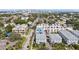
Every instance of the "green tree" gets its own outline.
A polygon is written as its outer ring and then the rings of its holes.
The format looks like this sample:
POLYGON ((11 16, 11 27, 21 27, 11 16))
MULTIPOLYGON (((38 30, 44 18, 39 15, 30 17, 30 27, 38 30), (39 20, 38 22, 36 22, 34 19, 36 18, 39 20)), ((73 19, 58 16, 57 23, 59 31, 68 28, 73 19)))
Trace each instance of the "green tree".
POLYGON ((15 20, 14 19, 14 23, 19 24, 27 24, 27 21, 19 19, 15 20))
POLYGON ((48 21, 49 25, 56 23, 54 22, 56 21, 51 20, 48 21))
POLYGON ((65 44, 61 43, 56 43, 51 46, 53 47, 57 50, 64 50, 65 48, 65 44))
POLYGON ((75 44, 73 45, 72 46, 77 50, 79 50, 79 45, 75 44))
POLYGON ((9 24, 9 25, 6 26, 8 27, 5 27, 6 32, 12 32, 12 28, 15 26, 9 24))
POLYGON ((3 27, 4 25, 1 21, 0 23, 0 27, 3 27))
POLYGON ((5 33, 0 30, 0 39, 4 39, 5 37, 5 33))
POLYGON ((79 22, 74 22, 73 25, 74 25, 74 29, 75 29, 79 30, 79 22))
POLYGON ((10 14, 0 14, 0 17, 10 17, 12 15, 10 14))
POLYGON ((21 49, 22 47, 22 42, 20 41, 18 41, 15 46, 16 49, 21 49))

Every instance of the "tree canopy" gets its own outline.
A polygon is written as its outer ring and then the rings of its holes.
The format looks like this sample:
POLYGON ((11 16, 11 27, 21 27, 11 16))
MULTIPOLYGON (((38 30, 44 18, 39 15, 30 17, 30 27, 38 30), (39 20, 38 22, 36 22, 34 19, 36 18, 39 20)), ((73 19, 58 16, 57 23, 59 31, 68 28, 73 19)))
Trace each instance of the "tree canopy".
POLYGON ((15 26, 13 26, 9 24, 9 25, 6 26, 8 27, 5 27, 6 32, 12 32, 12 28, 15 26))

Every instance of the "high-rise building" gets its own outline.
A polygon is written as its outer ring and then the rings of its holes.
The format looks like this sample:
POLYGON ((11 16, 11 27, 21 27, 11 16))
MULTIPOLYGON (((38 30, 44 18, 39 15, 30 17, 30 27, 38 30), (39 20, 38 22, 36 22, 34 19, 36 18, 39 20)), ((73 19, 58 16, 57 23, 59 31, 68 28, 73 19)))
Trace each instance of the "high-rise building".
POLYGON ((38 44, 47 42, 46 41, 46 34, 43 28, 44 27, 38 26, 36 28, 36 43, 38 44))

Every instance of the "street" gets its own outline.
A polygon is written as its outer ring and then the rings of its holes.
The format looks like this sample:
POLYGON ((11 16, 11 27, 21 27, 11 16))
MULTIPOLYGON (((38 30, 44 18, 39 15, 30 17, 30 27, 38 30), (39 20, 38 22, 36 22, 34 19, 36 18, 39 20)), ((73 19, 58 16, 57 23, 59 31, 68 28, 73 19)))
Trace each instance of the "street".
POLYGON ((22 48, 24 50, 28 50, 27 46, 30 44, 30 39, 34 31, 33 30, 27 35, 26 42, 24 44, 22 48))

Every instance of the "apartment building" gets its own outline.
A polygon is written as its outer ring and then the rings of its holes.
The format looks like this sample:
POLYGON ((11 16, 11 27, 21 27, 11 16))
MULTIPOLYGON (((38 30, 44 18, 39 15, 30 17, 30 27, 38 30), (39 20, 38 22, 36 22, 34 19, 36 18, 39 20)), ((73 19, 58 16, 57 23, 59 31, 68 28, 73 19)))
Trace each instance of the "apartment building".
POLYGON ((22 16, 21 19, 22 20, 27 20, 29 17, 22 16))
POLYGON ((29 27, 25 24, 22 24, 22 25, 19 24, 15 26, 12 30, 12 32, 23 34, 26 34, 26 32, 28 28, 29 27))
POLYGON ((46 43, 46 34, 43 28, 44 27, 38 26, 37 25, 36 32, 36 43, 38 44, 42 43, 46 43))

